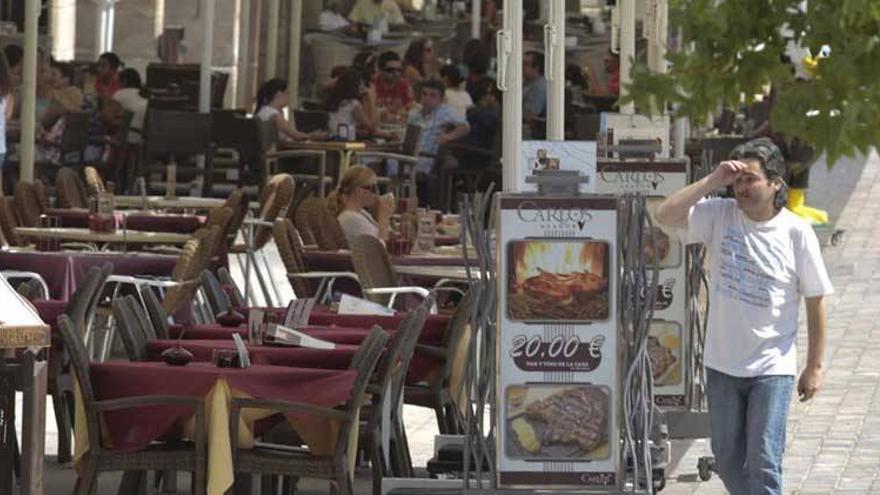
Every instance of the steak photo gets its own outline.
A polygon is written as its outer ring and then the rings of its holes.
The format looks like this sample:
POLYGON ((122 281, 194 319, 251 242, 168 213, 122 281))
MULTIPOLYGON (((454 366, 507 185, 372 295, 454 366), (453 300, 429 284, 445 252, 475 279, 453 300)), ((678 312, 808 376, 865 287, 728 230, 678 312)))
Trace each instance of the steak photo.
POLYGON ((609 407, 609 396, 599 387, 578 387, 564 390, 553 394, 544 399, 529 404, 526 409, 526 415, 529 419, 542 422, 546 424, 541 440, 543 445, 568 444, 577 445, 583 452, 590 452, 606 441, 608 431, 609 407))

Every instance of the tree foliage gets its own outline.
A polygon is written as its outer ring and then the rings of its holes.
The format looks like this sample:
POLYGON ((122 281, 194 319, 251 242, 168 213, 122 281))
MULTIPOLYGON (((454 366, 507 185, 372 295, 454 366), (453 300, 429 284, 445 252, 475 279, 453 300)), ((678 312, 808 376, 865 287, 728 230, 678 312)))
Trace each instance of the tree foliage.
POLYGON ((818 153, 827 152, 830 164, 841 156, 867 151, 870 146, 880 144, 880 0, 703 0, 670 0, 670 27, 681 32, 680 44, 688 49, 669 53, 670 71, 666 75, 652 74, 643 66, 634 66, 630 97, 643 112, 657 113, 656 100, 678 106, 677 114, 700 122, 720 104, 736 109, 743 97, 749 104, 770 85, 776 89, 776 101, 772 114, 773 129, 791 136, 797 136, 813 145, 818 153), (788 36, 817 56, 823 44, 831 47, 831 56, 819 59, 808 80, 797 79, 782 57, 786 50, 788 36))

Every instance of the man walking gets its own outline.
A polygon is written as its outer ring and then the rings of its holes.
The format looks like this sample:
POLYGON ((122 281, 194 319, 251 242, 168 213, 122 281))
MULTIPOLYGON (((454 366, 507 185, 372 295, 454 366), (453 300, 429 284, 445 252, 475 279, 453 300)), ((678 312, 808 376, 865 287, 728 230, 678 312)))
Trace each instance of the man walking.
POLYGON ((824 296, 833 292, 821 255, 818 241, 810 225, 783 207, 786 203, 785 165, 781 152, 768 138, 760 138, 739 146, 709 175, 670 196, 659 205, 654 215, 659 223, 680 228, 687 243, 703 242, 709 253, 709 299, 711 303, 705 349, 711 440, 718 474, 732 495, 782 495, 781 469, 791 391, 797 371, 796 344, 800 298, 806 298, 808 337, 807 363, 797 384, 801 401, 811 399, 820 388, 825 327, 824 296), (702 199, 712 191, 731 185, 735 199, 702 199))

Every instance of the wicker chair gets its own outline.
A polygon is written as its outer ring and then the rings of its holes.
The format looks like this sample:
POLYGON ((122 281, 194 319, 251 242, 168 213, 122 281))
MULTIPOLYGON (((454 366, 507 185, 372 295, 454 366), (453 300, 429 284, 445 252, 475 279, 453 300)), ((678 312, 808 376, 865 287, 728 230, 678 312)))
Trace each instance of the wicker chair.
MULTIPOLYGON (((248 256, 255 269, 255 273, 268 306, 272 305, 273 297, 279 301, 281 297, 279 292, 266 256, 263 249, 271 236, 272 223, 277 218, 285 215, 293 198, 295 186, 293 178, 287 174, 278 174, 269 180, 260 195, 260 212, 257 225, 253 227, 253 240, 249 251, 247 243, 230 246, 230 253, 235 255, 242 271, 247 271, 241 259, 242 255, 248 256), (257 262, 257 253, 263 262, 263 269, 257 262), (268 277, 268 283, 262 269, 268 277)), ((250 298, 251 294, 246 294, 245 298, 250 298)))
POLYGON ((48 191, 43 181, 39 179, 34 179, 33 184, 33 191, 42 212, 47 212, 50 208, 50 204, 48 191))
POLYGON ((127 297, 114 299, 112 303, 112 312, 119 331, 119 335, 121 339, 129 361, 147 361, 146 340, 144 332, 129 302, 129 298, 133 299, 132 295, 127 297))
POLYGON ((33 183, 23 181, 19 181, 15 186, 14 193, 14 201, 15 211, 19 220, 20 226, 31 227, 38 227, 40 224, 40 217, 45 211, 33 183))
POLYGON ((230 302, 233 307, 240 308, 246 306, 245 298, 233 279, 228 269, 224 267, 217 268, 217 277, 230 299, 230 302))
POLYGON ((362 291, 365 298, 372 301, 392 308, 396 300, 396 296, 400 294, 414 294, 424 298, 431 292, 427 288, 412 286, 400 286, 398 276, 394 269, 385 246, 377 238, 367 235, 360 235, 353 240, 351 248, 352 262, 362 286, 362 291))
POLYGON ((247 197, 239 187, 233 191, 227 198, 223 206, 231 208, 234 213, 228 227, 228 232, 233 243, 237 234, 241 228, 248 212, 249 202, 247 197))
POLYGON ((156 338, 165 339, 170 338, 171 326, 171 317, 168 313, 154 290, 145 285, 140 288, 141 299, 144 303, 144 308, 156 334, 156 338))
POLYGON ((304 247, 298 231, 289 218, 280 218, 275 221, 273 233, 278 251, 287 272, 288 279, 294 292, 298 298, 306 298, 313 297, 322 302, 332 295, 333 285, 338 278, 349 278, 360 284, 356 274, 349 272, 311 272, 307 270, 303 256, 304 247))
POLYGON ((84 175, 89 196, 95 196, 99 193, 107 192, 104 182, 96 168, 91 166, 86 166, 84 169, 84 175))
POLYGON ((313 246, 317 247, 317 242, 311 228, 310 219, 311 212, 310 212, 308 207, 303 208, 303 205, 309 200, 305 200, 298 205, 291 216, 295 226, 296 226, 305 245, 313 246))
POLYGON ((67 167, 62 167, 58 172, 56 176, 56 190, 58 205, 61 208, 89 208, 89 198, 85 184, 74 169, 67 167))
POLYGON ((296 224, 299 229, 307 231, 309 236, 314 240, 320 250, 332 251, 349 248, 344 232, 335 215, 331 212, 325 199, 319 198, 308 198, 301 203, 294 217, 298 220, 296 224))
POLYGON ((213 254, 216 256, 224 255, 227 253, 232 240, 233 233, 230 233, 230 226, 233 220, 235 213, 232 208, 225 206, 210 209, 207 216, 205 227, 218 227, 218 233, 213 254))
POLYGON ((464 373, 466 369, 471 339, 470 319, 477 299, 472 291, 468 291, 459 303, 448 324, 445 340, 442 347, 437 347, 420 344, 416 347, 420 352, 443 360, 443 369, 426 384, 406 386, 404 403, 434 409, 441 434, 457 434, 462 432, 464 423, 463 415, 466 407, 464 394, 464 373))
POLYGON ((349 467, 349 460, 353 455, 353 442, 349 442, 359 421, 359 414, 370 379, 388 340, 388 335, 380 327, 374 327, 362 343, 352 360, 350 368, 358 371, 348 400, 344 406, 337 408, 318 407, 310 404, 285 401, 245 399, 233 399, 231 408, 230 421, 231 434, 236 472, 267 475, 329 479, 337 494, 344 495, 353 495, 353 473, 349 467), (259 443, 252 449, 240 449, 237 444, 241 410, 246 408, 274 410, 280 412, 304 414, 338 420, 341 424, 333 455, 321 456, 312 454, 308 449, 259 443))
POLYGON ((21 226, 16 212, 15 201, 13 197, 4 197, 0 199, 0 228, 7 244, 11 246, 23 246, 27 244, 22 239, 15 231, 16 227, 21 226))
MULTIPOLYGON (((201 274, 210 261, 219 231, 219 227, 201 228, 194 233, 192 238, 186 242, 169 280, 117 275, 111 276, 107 282, 114 283, 113 300, 118 297, 123 287, 127 285, 135 288, 137 296, 141 298, 141 307, 148 308, 143 296, 142 287, 157 289, 164 292, 162 305, 167 313, 172 315, 192 301, 199 287, 201 274)), ((115 327, 111 324, 100 355, 100 360, 107 359, 115 335, 115 327)))
POLYGON ((209 270, 204 270, 201 279, 201 290, 204 295, 212 317, 211 320, 214 321, 217 316, 230 310, 232 307, 229 297, 223 289, 216 275, 209 270))
POLYGON ((403 393, 406 375, 417 344, 428 315, 433 296, 429 296, 424 303, 407 313, 388 345, 378 365, 367 391, 370 395, 370 402, 361 415, 366 421, 360 430, 360 444, 365 446, 369 450, 373 481, 373 495, 381 495, 381 482, 383 477, 412 476, 411 466, 403 423, 397 408, 403 393), (384 419, 390 416, 391 432, 385 432, 391 436, 391 450, 386 457, 382 435, 384 419), (386 462, 387 457, 392 461, 390 467, 386 462))
POLYGON ((183 396, 144 396, 98 401, 90 378, 88 357, 84 344, 73 327, 71 320, 63 314, 58 321, 61 337, 71 357, 72 367, 78 381, 88 426, 89 451, 84 455, 80 463, 75 491, 75 495, 96 493, 98 473, 108 471, 188 471, 193 473, 192 494, 203 495, 206 489, 206 425, 203 398, 183 396), (168 406, 191 407, 195 414, 195 437, 190 441, 176 440, 155 443, 143 450, 134 452, 119 452, 105 448, 106 441, 101 432, 101 415, 106 412, 150 406, 168 406))

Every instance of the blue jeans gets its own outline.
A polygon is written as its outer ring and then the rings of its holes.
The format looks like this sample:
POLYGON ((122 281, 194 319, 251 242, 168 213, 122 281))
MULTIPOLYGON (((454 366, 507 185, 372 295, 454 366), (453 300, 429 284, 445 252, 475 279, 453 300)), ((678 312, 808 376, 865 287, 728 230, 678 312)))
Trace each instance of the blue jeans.
POLYGON ((711 442, 717 472, 731 495, 782 495, 782 459, 785 447, 786 425, 794 376, 763 376, 748 378, 735 377, 707 368, 707 393, 709 408, 711 442))

